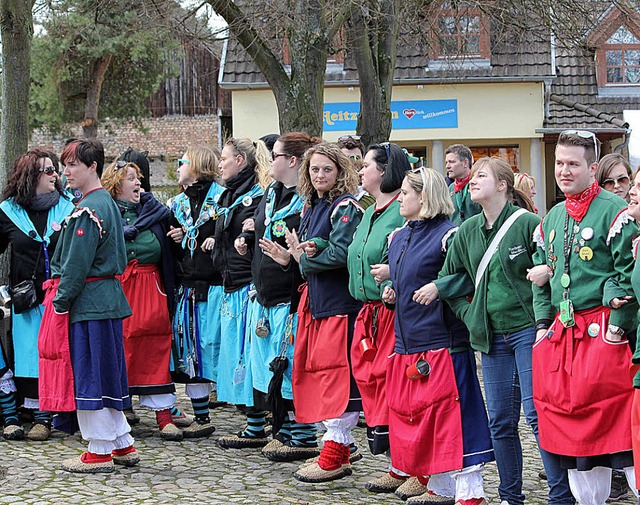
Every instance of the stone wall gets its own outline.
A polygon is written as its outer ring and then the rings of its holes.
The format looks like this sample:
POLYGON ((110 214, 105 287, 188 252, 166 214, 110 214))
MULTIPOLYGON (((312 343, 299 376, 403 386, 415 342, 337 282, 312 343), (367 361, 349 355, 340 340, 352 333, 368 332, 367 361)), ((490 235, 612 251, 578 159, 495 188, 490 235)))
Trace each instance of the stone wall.
MULTIPOLYGON (((132 122, 124 123, 113 123, 106 120, 100 128, 98 137, 104 145, 107 159, 111 159, 123 152, 130 146, 141 151, 148 151, 150 158, 172 159, 179 158, 185 151, 187 147, 202 145, 218 146, 218 118, 215 114, 204 116, 168 116, 143 119, 140 125, 132 122)), ((67 139, 82 136, 82 127, 68 127, 65 133, 54 135, 42 130, 34 130, 29 147, 38 147, 50 149, 59 154, 62 150, 67 139)))

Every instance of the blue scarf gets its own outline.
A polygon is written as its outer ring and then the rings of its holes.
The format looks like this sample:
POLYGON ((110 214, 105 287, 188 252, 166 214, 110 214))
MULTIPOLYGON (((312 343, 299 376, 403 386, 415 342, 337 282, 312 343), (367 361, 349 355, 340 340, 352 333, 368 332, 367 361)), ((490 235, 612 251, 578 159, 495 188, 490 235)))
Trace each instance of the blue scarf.
POLYGON ((198 228, 211 219, 217 219, 219 215, 223 213, 218 205, 218 201, 225 188, 214 182, 213 182, 208 191, 198 217, 194 224, 191 212, 190 198, 185 193, 181 193, 174 198, 171 204, 171 210, 178 221, 185 231, 185 234, 181 244, 183 249, 189 249, 192 257, 197 245, 198 228))
POLYGON ((51 235, 60 230, 64 220, 74 208, 74 204, 65 198, 61 197, 56 205, 49 209, 47 217, 47 227, 44 237, 40 236, 34 225, 29 217, 25 208, 15 203, 13 196, 0 203, 0 208, 23 233, 38 242, 42 242, 48 247, 51 235))
POLYGON ((268 189, 267 194, 267 200, 265 210, 265 229, 264 238, 271 240, 272 236, 272 229, 274 234, 279 237, 283 236, 286 225, 283 220, 292 215, 300 213, 303 207, 303 201, 296 192, 287 206, 274 212, 273 211, 276 195, 272 184, 268 189))
POLYGON ((246 193, 236 198, 236 200, 228 207, 220 209, 220 214, 225 216, 225 227, 227 224, 227 220, 231 211, 232 210, 242 204, 248 207, 252 203, 254 198, 264 195, 264 191, 257 183, 246 193))

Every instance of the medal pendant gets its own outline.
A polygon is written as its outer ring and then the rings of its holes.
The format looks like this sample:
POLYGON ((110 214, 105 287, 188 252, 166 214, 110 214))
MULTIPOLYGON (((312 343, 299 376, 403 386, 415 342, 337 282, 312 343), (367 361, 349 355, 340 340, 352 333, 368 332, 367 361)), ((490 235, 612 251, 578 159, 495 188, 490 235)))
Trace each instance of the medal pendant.
POLYGON ((570 277, 567 273, 563 273, 560 278, 560 283, 563 288, 568 288, 571 282, 570 277))

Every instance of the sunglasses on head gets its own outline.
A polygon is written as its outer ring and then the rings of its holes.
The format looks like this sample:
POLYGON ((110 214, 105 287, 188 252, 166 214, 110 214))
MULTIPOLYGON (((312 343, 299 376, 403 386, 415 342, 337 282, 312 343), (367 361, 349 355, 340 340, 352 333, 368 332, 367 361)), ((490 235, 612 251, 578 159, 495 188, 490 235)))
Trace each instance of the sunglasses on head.
POLYGON ((390 143, 388 142, 383 142, 379 145, 381 146, 385 149, 387 160, 390 160, 391 154, 390 147, 390 143))
POLYGON ((624 185, 629 184, 630 180, 630 176, 624 175, 614 179, 610 178, 603 181, 603 182, 602 186, 606 189, 608 190, 613 189, 616 184, 620 185, 624 185))
POLYGON ((347 136, 342 136, 338 138, 338 141, 341 142, 352 140, 357 142, 361 140, 361 136, 357 135, 345 135, 347 136))
POLYGON ((178 168, 180 168, 185 164, 191 163, 189 159, 179 159, 177 160, 178 166, 178 168))
POLYGON ((423 187, 423 192, 427 185, 426 178, 425 166, 420 166, 422 167, 415 168, 410 170, 411 173, 419 173, 422 181, 423 187))
POLYGON ((559 135, 575 135, 581 138, 585 139, 589 139, 593 142, 596 162, 599 158, 599 150, 598 143, 596 135, 592 132, 584 130, 565 130, 559 135))
POLYGON ((52 165, 53 166, 48 166, 39 168, 39 172, 43 173, 48 176, 50 176, 54 174, 59 174, 59 172, 58 168, 57 168, 52 165))
POLYGON ((123 160, 119 160, 115 162, 115 165, 114 170, 117 171, 127 166, 129 162, 123 160))

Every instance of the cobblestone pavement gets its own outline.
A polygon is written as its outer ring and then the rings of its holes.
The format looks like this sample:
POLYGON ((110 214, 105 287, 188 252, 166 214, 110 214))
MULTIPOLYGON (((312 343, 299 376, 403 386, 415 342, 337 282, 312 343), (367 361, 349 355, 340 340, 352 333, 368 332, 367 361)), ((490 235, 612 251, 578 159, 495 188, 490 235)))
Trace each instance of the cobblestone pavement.
MULTIPOLYGON (((168 442, 160 439, 155 426, 155 418, 151 412, 137 409, 143 421, 132 429, 142 461, 139 466, 132 468, 117 467, 115 473, 83 476, 67 473, 60 469, 60 460, 82 453, 87 448, 79 435, 69 436, 56 431, 47 442, 20 441, 16 442, 0 441, 0 504, 193 504, 335 504, 402 504, 401 500, 393 495, 381 495, 368 492, 364 486, 366 481, 383 473, 387 465, 385 457, 371 457, 364 439, 365 429, 355 429, 355 436, 365 458, 353 465, 353 475, 338 481, 316 485, 300 483, 291 476, 298 466, 294 463, 274 463, 261 456, 260 450, 222 450, 215 442, 216 436, 235 432, 244 427, 243 417, 231 405, 211 411, 217 430, 209 439, 168 442)), ((536 476, 542 466, 529 430, 523 424, 525 461, 525 491, 528 503, 545 504, 546 484, 536 476)), ((489 464, 484 469, 485 487, 490 502, 498 505, 496 464, 489 464)), ((180 386, 179 406, 190 412, 190 406, 180 386)), ((629 499, 621 503, 628 505, 635 503, 629 499)))

